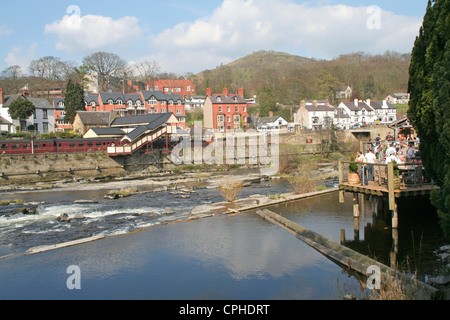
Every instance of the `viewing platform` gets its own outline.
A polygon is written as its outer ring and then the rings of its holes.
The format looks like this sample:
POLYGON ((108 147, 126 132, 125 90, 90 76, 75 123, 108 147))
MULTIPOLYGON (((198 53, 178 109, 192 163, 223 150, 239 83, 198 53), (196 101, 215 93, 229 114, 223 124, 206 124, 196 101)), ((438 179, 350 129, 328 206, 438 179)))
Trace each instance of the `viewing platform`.
POLYGON ((363 168, 362 163, 340 160, 339 163, 339 202, 344 203, 344 193, 349 192, 353 193, 354 209, 354 216, 359 216, 358 194, 363 194, 386 197, 392 214, 392 227, 397 229, 398 225, 397 206, 396 199, 402 197, 412 197, 430 195, 433 190, 438 190, 439 188, 426 174, 422 164, 413 162, 395 165, 392 162, 387 164, 381 163, 377 163, 369 164, 365 163, 363 168), (364 182, 361 178, 362 174, 368 174, 369 170, 373 170, 373 180, 364 182), (356 173, 351 171, 352 165, 357 167, 356 173))

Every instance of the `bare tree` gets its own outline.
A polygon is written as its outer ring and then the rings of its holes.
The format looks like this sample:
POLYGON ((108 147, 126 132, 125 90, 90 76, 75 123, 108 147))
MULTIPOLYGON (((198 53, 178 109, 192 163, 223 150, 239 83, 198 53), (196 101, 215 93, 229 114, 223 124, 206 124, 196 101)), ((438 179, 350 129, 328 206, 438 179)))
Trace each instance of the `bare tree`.
POLYGON ((1 72, 0 76, 1 82, 0 87, 4 87, 3 88, 6 92, 13 93, 17 93, 19 89, 23 86, 24 78, 23 69, 19 66, 15 65, 9 67, 1 72))
POLYGON ((135 70, 137 75, 137 79, 146 83, 146 85, 152 85, 153 81, 157 78, 157 76, 161 69, 161 67, 158 62, 157 63, 154 59, 153 61, 148 60, 144 60, 135 64, 134 67, 135 70))
POLYGON ((89 71, 96 72, 98 78, 98 82, 100 90, 105 91, 109 89, 112 77, 123 78, 125 73, 125 69, 127 62, 115 54, 106 52, 98 52, 85 57, 84 56, 83 63, 89 71))

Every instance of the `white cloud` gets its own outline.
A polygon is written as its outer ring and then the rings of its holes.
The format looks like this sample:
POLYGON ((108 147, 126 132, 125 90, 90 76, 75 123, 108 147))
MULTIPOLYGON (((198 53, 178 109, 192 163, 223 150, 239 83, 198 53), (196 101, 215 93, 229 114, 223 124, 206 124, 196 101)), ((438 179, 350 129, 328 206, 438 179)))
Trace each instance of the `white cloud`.
POLYGON ((26 49, 22 46, 13 47, 7 55, 5 59, 4 58, 5 63, 9 66, 17 65, 21 67, 24 71, 28 70, 29 65, 32 60, 36 59, 36 55, 37 43, 33 43, 30 47, 26 49))
POLYGON ((12 34, 14 32, 12 28, 7 26, 1 25, 0 26, 0 37, 3 36, 8 36, 12 34))
POLYGON ((56 44, 56 49, 75 55, 94 53, 95 51, 110 50, 119 53, 123 53, 130 49, 134 42, 140 38, 143 32, 139 25, 139 18, 127 16, 116 20, 109 17, 91 15, 81 16, 74 14, 72 15, 65 15, 61 20, 45 25, 45 33, 52 33, 58 35, 58 40, 56 44))
POLYGON ((355 7, 344 5, 333 5, 311 6, 307 4, 297 4, 289 0, 226 0, 209 16, 190 23, 181 23, 150 38, 153 46, 160 52, 154 56, 167 71, 184 72, 190 71, 195 72, 214 67, 222 62, 226 63, 251 52, 264 49, 268 50, 285 51, 291 53, 329 59, 340 54, 359 51, 376 54, 390 50, 402 52, 410 52, 423 19, 401 16, 381 9, 375 13, 366 7, 355 7), (379 27, 368 28, 368 19, 373 19, 373 14, 379 14, 379 27), (308 52, 299 52, 306 47, 308 52))

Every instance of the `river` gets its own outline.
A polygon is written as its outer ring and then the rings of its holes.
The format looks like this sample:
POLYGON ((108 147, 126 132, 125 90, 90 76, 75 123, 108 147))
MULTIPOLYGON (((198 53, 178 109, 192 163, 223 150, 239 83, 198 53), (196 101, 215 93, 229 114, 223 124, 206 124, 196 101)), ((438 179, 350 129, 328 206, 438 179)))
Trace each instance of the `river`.
MULTIPOLYGON (((217 190, 205 184, 191 190, 188 197, 181 197, 177 192, 146 189, 146 181, 132 182, 127 185, 136 185, 143 192, 124 198, 114 200, 104 199, 107 190, 117 186, 112 183, 101 185, 87 184, 83 187, 70 189, 3 193, 2 199, 20 199, 39 202, 36 215, 11 214, 12 205, 0 213, 0 285, 0 299, 185 299, 267 300, 284 299, 317 300, 339 299, 346 293, 360 290, 357 278, 285 231, 263 220, 253 212, 230 215, 219 215, 187 222, 167 223, 182 220, 191 215, 191 210, 199 205, 223 201, 217 190), (21 255, 30 248, 100 235, 108 238, 79 245, 31 255, 21 255), (76 265, 81 272, 81 290, 69 290, 66 284, 69 275, 66 268, 76 265), (79 212, 85 218, 64 223, 56 220, 63 212, 71 216, 79 212), (73 203, 77 200, 89 200, 82 203, 73 203)), ((340 230, 345 229, 350 245, 364 252, 366 244, 367 225, 372 225, 370 236, 376 235, 374 242, 392 242, 389 227, 373 222, 380 220, 378 211, 374 209, 374 202, 368 199, 359 222, 361 228, 356 241, 352 241, 355 234, 350 195, 346 195, 346 202, 340 205, 337 192, 269 208, 288 218, 335 241, 340 242, 340 230)), ((426 231, 416 226, 411 229, 415 235, 421 235, 421 258, 433 258, 430 252, 443 243, 434 219, 428 226, 426 231)), ((244 198, 254 194, 271 195, 290 191, 288 184, 282 179, 248 184, 238 196, 244 198)), ((400 248, 397 258, 401 261, 411 258, 411 250, 405 249, 411 244, 409 232, 401 230, 399 240, 400 248)), ((369 252, 382 259, 388 255, 392 246, 368 248, 369 252)), ((403 214, 399 212, 401 229, 403 214)), ((404 223, 406 230, 412 225, 404 223)))

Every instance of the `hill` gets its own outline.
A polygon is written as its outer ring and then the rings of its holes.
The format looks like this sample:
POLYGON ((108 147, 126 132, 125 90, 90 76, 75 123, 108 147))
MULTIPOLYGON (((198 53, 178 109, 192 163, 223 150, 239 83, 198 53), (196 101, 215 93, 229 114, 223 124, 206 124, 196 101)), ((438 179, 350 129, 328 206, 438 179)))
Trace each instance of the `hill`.
POLYGON ((277 102, 289 105, 297 104, 304 99, 323 99, 328 97, 332 103, 336 103, 335 90, 339 85, 352 85, 355 96, 360 98, 383 99, 389 94, 397 92, 406 92, 409 76, 410 54, 403 54, 388 51, 383 55, 371 55, 360 52, 342 55, 332 60, 317 60, 275 51, 258 51, 229 63, 210 70, 206 70, 192 77, 199 94, 204 94, 207 87, 211 87, 213 92, 221 92, 224 87, 228 87, 231 92, 237 92, 238 87, 244 87, 246 98, 251 97, 269 89, 277 102))

